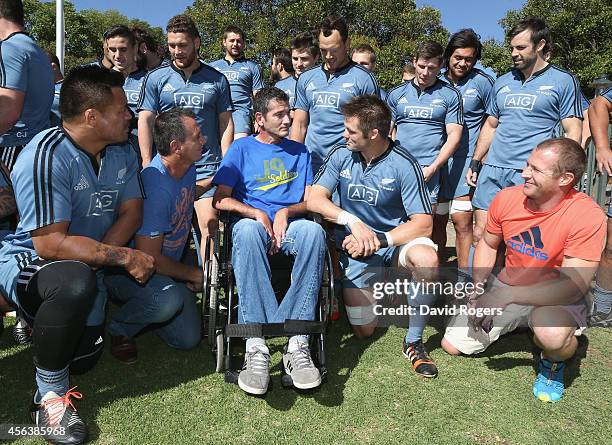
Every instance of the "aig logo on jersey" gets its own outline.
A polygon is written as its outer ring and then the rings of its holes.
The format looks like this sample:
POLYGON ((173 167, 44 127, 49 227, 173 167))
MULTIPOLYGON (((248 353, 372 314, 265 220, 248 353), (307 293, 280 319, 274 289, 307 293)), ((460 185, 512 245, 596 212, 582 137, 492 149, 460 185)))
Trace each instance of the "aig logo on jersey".
POLYGON ((433 115, 433 107, 409 106, 404 106, 404 115, 410 118, 431 119, 433 115))
POLYGON ((524 109, 530 111, 532 111, 536 101, 537 96, 529 94, 509 94, 505 97, 504 104, 504 108, 524 109))
POLYGON ((127 97, 128 104, 129 103, 137 103, 139 99, 139 91, 131 90, 124 90, 127 97))
POLYGON ((204 109, 205 95, 201 93, 182 92, 184 93, 175 93, 174 96, 175 106, 182 108, 204 109))
POLYGON ((240 76, 240 72, 238 71, 223 71, 222 73, 224 74, 228 81, 238 81, 240 76))
POLYGON ((109 190, 107 191, 103 191, 95 192, 90 195, 90 203, 88 212, 88 216, 102 216, 106 212, 114 212, 116 206, 118 195, 118 190, 109 190))
POLYGON ((378 190, 359 184, 350 184, 348 190, 348 198, 353 201, 359 201, 364 202, 372 206, 376 206, 379 192, 378 190))
POLYGON ((315 107, 334 108, 338 109, 340 100, 340 93, 332 92, 313 92, 313 100, 315 107))

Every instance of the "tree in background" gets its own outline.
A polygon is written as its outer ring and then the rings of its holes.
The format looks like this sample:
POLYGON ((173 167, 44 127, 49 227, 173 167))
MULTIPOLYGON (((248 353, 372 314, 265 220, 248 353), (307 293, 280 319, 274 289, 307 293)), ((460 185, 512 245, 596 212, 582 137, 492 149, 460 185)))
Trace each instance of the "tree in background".
MULTIPOLYGON (((612 73, 612 4, 609 0, 528 0, 521 10, 510 10, 500 22, 506 33, 520 20, 527 17, 540 17, 545 19, 550 29, 553 43, 553 53, 551 62, 574 73, 587 93, 593 93, 588 86, 598 75, 612 73)), ((496 41, 488 40, 483 51, 483 64, 491 67, 500 75, 511 68, 511 60, 507 45, 503 46, 496 41)))
MULTIPOLYGON (((202 36, 201 57, 208 62, 222 56, 222 31, 227 25, 236 24, 245 30, 249 39, 245 55, 261 65, 268 79, 272 52, 278 47, 288 47, 292 38, 300 32, 316 30, 323 18, 330 14, 342 14, 349 23, 353 47, 361 43, 369 43, 377 52, 377 77, 382 87, 389 88, 399 83, 401 76, 402 62, 407 56, 412 55, 418 42, 424 39, 434 39, 445 46, 450 33, 441 25, 441 12, 435 8, 426 6, 418 8, 414 0, 194 0, 194 4, 185 11, 197 22, 202 36)), ((500 22, 506 32, 520 19, 530 16, 544 17, 551 30, 554 47, 552 62, 575 73, 584 89, 589 92, 588 85, 600 74, 612 73, 612 5, 609 0, 528 0, 520 10, 510 10, 500 22)), ((103 32, 114 24, 138 25, 148 30, 162 43, 165 39, 163 30, 138 19, 130 19, 115 10, 101 12, 91 9, 77 12, 70 1, 65 1, 66 39, 66 68, 100 58, 103 32)), ((26 27, 43 48, 53 51, 55 44, 55 2, 45 2, 38 0, 24 0, 26 27)), ((482 63, 501 76, 513 66, 507 45, 489 38, 484 44, 482 63)))
POLYGON ((445 45, 449 34, 441 24, 440 11, 431 7, 417 8, 414 0, 264 0, 260 1, 246 0, 196 0, 186 11, 196 21, 202 36, 201 56, 205 60, 216 60, 223 55, 221 44, 223 28, 231 24, 239 25, 246 33, 248 38, 246 56, 258 62, 263 69, 265 78, 269 78, 269 66, 274 48, 289 47, 292 38, 300 32, 316 30, 325 15, 342 14, 350 26, 352 46, 367 42, 374 47, 378 54, 378 68, 377 76, 382 86, 388 88, 399 83, 401 78, 402 61, 406 55, 413 54, 417 43, 422 39, 431 38, 445 45))

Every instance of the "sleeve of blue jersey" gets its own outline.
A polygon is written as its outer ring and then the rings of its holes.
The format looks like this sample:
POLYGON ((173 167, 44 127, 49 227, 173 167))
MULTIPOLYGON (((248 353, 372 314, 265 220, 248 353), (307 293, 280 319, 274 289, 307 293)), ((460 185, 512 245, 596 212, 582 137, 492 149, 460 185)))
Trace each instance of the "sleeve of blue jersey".
POLYGON ((612 103, 612 87, 609 87, 601 93, 601 97, 602 96, 612 103))
POLYGON ((264 86, 262 78, 261 69, 258 64, 257 64, 253 62, 251 67, 253 79, 252 82, 252 90, 255 91, 261 90, 264 86))
POLYGON ((227 79, 224 75, 220 75, 219 84, 219 94, 217 95, 216 108, 216 112, 219 114, 223 112, 230 111, 234 111, 233 104, 231 98, 231 92, 229 83, 227 79))
POLYGON ((497 106, 497 93, 502 87, 504 80, 505 75, 496 80, 493 87, 491 99, 487 107, 486 112, 487 115, 492 116, 499 119, 499 110, 497 106))
POLYGON ((144 187, 140 173, 140 166, 137 155, 131 146, 127 146, 126 149, 128 153, 128 160, 126 163, 126 184, 121 197, 121 203, 132 199, 143 199, 146 195, 144 189, 144 187))
POLYGON ((159 93, 157 83, 154 76, 150 76, 156 72, 154 70, 146 75, 142 83, 141 88, 139 101, 137 105, 137 111, 150 111, 155 113, 159 111, 159 93))
POLYGON ((212 181, 214 185, 222 185, 234 188, 239 181, 241 176, 242 154, 243 156, 242 148, 243 144, 236 140, 229 148, 226 154, 223 158, 219 167, 212 181))
POLYGON ((61 222, 69 222, 72 218, 72 192, 70 180, 71 176, 70 164, 51 150, 58 136, 49 132, 44 132, 47 137, 40 138, 36 137, 31 143, 41 144, 39 150, 23 150, 12 172, 13 187, 20 216, 20 225, 23 231, 28 232, 53 224, 61 222))
POLYGON ((580 86, 574 75, 568 72, 564 72, 566 76, 563 83, 561 81, 561 93, 559 97, 559 103, 560 119, 564 119, 574 117, 583 118, 583 110, 581 100, 582 92, 581 94, 580 86))
POLYGON ((0 56, 0 87, 25 92, 27 88, 28 82, 27 76, 28 70, 25 66, 27 62, 24 56, 23 50, 13 43, 13 40, 2 41, 0 56))
POLYGON ((304 73, 299 77, 296 85, 295 92, 296 97, 295 100, 294 109, 299 109, 304 111, 309 112, 309 105, 305 89, 307 75, 304 73))
POLYGON ((479 82, 477 83, 484 106, 485 112, 488 112, 490 105, 491 107, 491 102, 493 98, 493 92, 494 80, 488 76, 484 75, 479 76, 479 82))
POLYGON ((456 89, 448 85, 449 93, 449 100, 445 117, 445 124, 456 124, 463 125, 464 122, 462 101, 460 92, 456 89))
POLYGON ((314 178, 314 184, 322 186, 332 192, 335 190, 338 184, 341 165, 341 145, 337 145, 333 147, 325 161, 316 174, 314 178))
POLYGON ((396 99, 397 91, 397 87, 387 93, 386 102, 391 112, 393 122, 396 122, 397 114, 396 99))
POLYGON ((159 185, 164 183, 160 180, 161 173, 155 168, 150 167, 143 170, 142 174, 144 186, 147 194, 147 198, 144 202, 143 220, 141 227, 137 230, 137 235, 152 237, 171 232, 172 205, 173 201, 165 188, 159 185))
POLYGON ((414 158, 410 158, 399 152, 398 153, 403 155, 407 162, 405 166, 401 166, 398 170, 401 176, 401 195, 404 208, 408 217, 417 214, 433 214, 428 191, 425 183, 421 167, 414 158))

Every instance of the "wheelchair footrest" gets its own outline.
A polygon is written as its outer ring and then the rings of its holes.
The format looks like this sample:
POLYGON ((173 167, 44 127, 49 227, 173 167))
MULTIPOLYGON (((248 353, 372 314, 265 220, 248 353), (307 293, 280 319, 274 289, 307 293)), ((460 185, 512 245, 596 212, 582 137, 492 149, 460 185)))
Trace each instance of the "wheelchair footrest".
POLYGON ((283 323, 268 323, 230 324, 225 327, 225 336, 234 338, 265 337, 274 337, 300 335, 320 334, 325 332, 325 325, 323 322, 302 320, 287 320, 283 323))

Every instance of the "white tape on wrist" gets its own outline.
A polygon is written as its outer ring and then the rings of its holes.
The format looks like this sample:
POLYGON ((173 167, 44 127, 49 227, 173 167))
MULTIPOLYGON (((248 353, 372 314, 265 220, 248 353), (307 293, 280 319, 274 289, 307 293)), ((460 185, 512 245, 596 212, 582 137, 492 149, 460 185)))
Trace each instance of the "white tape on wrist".
POLYGON ((387 241, 388 247, 393 247, 394 245, 392 237, 390 233, 391 232, 385 232, 385 236, 387 241))
POLYGON ((336 223, 343 226, 345 225, 349 225, 361 221, 358 217, 344 210, 339 213, 336 223))

